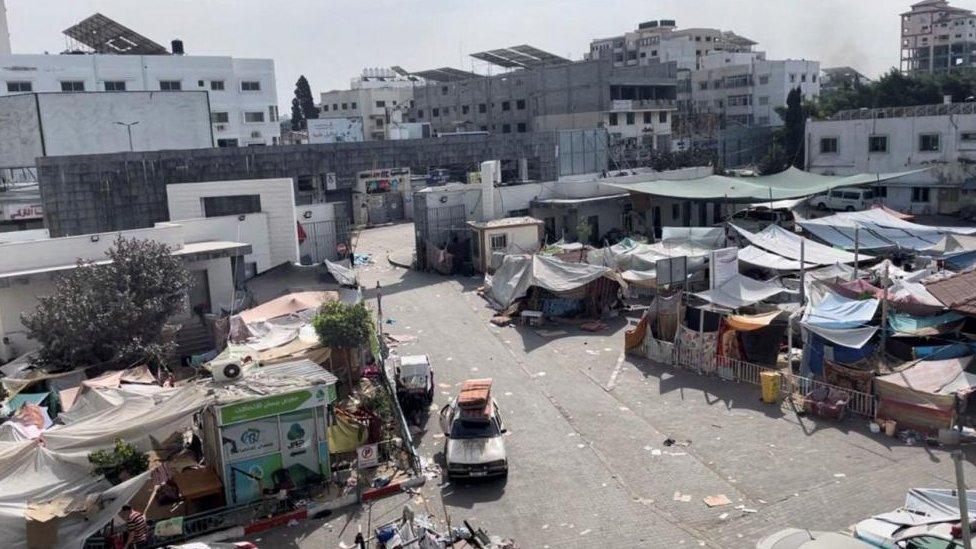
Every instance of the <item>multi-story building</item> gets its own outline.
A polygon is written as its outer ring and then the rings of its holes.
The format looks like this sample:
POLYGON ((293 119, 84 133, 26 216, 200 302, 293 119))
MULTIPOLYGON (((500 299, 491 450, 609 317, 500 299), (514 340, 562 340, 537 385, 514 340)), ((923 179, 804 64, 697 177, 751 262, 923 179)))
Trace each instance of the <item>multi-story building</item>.
POLYGON ((410 107, 416 80, 399 74, 391 69, 373 68, 364 70, 359 77, 352 79, 350 89, 346 90, 334 90, 321 93, 319 110, 321 118, 356 118, 362 120, 363 140, 380 140, 390 138, 390 127, 403 121, 403 112, 410 107))
POLYGON ((701 67, 701 58, 714 52, 748 52, 756 43, 732 32, 711 28, 699 28, 677 29, 674 20, 657 20, 640 23, 637 30, 619 36, 592 40, 588 59, 610 59, 615 66, 628 66, 675 62, 679 70, 695 70, 701 67))
POLYGON ((703 57, 701 61, 701 69, 693 72, 691 76, 689 109, 693 114, 716 114, 722 127, 765 127, 782 125, 783 121, 776 112, 776 108, 786 105, 787 94, 798 86, 807 100, 817 99, 820 92, 820 62, 800 59, 767 60, 763 52, 722 53, 716 52, 703 57))
POLYGON ((900 68, 902 72, 913 74, 955 70, 976 67, 976 15, 973 11, 950 6, 947 0, 925 0, 912 5, 910 11, 901 14, 901 51, 900 68))
POLYGON ((174 91, 200 90, 208 92, 214 144, 221 146, 276 145, 280 136, 274 67, 271 59, 242 59, 225 56, 185 56, 182 41, 174 40, 170 51, 97 13, 66 31, 69 38, 82 39, 87 48, 76 45, 62 55, 34 54, 0 54, 0 95, 30 92, 174 91))
POLYGON ((821 96, 847 87, 852 87, 857 84, 864 85, 870 83, 871 79, 855 69, 848 66, 842 66, 840 67, 829 67, 821 69, 820 80, 820 86, 821 96))
POLYGON ((433 131, 442 133, 463 132, 518 133, 555 130, 606 128, 612 138, 648 145, 653 149, 670 149, 671 114, 675 108, 676 88, 675 63, 659 63, 637 66, 616 66, 607 59, 574 62, 562 60, 520 68, 500 74, 484 76, 471 73, 428 71, 421 73, 426 81, 414 88, 414 107, 407 112, 409 122, 429 122, 433 131))
POLYGON ((806 125, 806 162, 808 171, 831 175, 844 175, 858 173, 890 173, 924 169, 875 187, 875 195, 891 207, 912 213, 955 213, 966 199, 965 193, 976 175, 976 103, 962 103, 841 111, 826 120, 809 120, 806 125))

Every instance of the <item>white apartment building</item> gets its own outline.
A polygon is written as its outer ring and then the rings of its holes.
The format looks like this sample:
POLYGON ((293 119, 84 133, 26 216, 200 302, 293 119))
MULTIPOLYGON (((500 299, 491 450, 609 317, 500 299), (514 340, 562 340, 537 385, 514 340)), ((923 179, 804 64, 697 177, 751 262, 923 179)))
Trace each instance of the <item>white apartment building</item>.
POLYGON ((912 5, 910 11, 901 14, 901 49, 900 70, 906 73, 923 73, 955 70, 976 67, 976 14, 970 10, 950 6, 947 0, 925 0, 912 5))
POLYGON ((723 118, 726 127, 758 127, 779 126, 784 123, 774 109, 786 104, 787 94, 799 86, 806 100, 813 100, 820 95, 820 65, 818 61, 788 59, 784 60, 766 60, 764 52, 714 52, 701 58, 701 68, 691 74, 689 107, 693 112, 701 114, 716 114, 723 118))
POLYGON ((809 120, 806 125, 806 159, 808 171, 832 175, 844 175, 858 173, 887 173, 926 169, 875 187, 876 196, 893 208, 910 213, 932 214, 937 213, 956 213, 966 198, 966 191, 976 176, 976 106, 972 103, 957 103, 925 106, 841 111, 826 121, 809 120))
POLYGON ((676 62, 678 70, 695 70, 701 67, 701 61, 703 57, 715 52, 749 52, 756 42, 731 32, 712 28, 701 28, 677 29, 675 20, 657 20, 640 23, 637 30, 619 36, 592 40, 590 46, 589 59, 612 59, 615 66, 645 65, 660 62, 676 62))
POLYGON ((274 64, 272 59, 243 59, 220 56, 94 54, 0 54, 0 95, 28 92, 173 91, 199 90, 208 92, 214 144, 221 147, 277 144, 280 138, 274 64))
POLYGON ((363 137, 366 141, 390 139, 390 124, 396 125, 403 122, 403 113, 411 107, 415 81, 400 75, 390 69, 378 68, 365 69, 360 76, 351 80, 350 89, 324 92, 320 94, 319 117, 324 118, 357 118, 362 120, 363 137))

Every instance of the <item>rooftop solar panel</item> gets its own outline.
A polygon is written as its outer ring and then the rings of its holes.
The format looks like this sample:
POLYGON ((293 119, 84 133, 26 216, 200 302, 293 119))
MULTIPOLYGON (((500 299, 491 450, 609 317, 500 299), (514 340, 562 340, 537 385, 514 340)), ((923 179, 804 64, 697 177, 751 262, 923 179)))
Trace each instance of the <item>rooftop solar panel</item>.
POLYGON ((164 47, 100 13, 96 13, 64 31, 64 34, 89 47, 96 53, 139 55, 163 55, 169 53, 164 47))

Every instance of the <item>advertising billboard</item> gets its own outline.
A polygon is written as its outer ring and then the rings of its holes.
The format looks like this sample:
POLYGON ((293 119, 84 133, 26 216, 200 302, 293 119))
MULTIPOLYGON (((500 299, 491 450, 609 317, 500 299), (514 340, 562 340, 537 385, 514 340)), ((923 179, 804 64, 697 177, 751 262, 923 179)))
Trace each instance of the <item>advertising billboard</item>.
POLYGON ((307 119, 308 138, 310 144, 353 142, 364 142, 363 120, 359 117, 338 117, 334 118, 307 119))

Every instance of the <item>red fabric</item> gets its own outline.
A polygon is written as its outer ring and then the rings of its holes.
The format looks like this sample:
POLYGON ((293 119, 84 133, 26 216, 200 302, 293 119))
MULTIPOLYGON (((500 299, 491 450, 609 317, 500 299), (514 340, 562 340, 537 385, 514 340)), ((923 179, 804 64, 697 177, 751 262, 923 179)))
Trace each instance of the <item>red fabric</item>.
POLYGON ((307 235, 300 222, 296 221, 297 229, 297 236, 299 244, 303 244, 307 239, 307 235))

